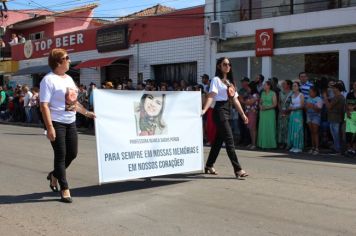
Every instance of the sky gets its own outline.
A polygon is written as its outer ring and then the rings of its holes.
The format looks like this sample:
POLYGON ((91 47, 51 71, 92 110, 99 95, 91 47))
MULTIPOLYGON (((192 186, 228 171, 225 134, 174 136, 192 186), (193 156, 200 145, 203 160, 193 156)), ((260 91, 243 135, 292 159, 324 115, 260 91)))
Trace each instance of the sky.
POLYGON ((159 4, 179 9, 184 8, 205 4, 205 0, 163 0, 159 1, 155 0, 50 0, 8 0, 7 5, 9 10, 36 9, 44 9, 56 11, 61 11, 71 9, 76 7, 93 3, 97 3, 100 5, 94 11, 94 16, 102 18, 109 17, 118 17, 127 15, 150 7, 159 4))

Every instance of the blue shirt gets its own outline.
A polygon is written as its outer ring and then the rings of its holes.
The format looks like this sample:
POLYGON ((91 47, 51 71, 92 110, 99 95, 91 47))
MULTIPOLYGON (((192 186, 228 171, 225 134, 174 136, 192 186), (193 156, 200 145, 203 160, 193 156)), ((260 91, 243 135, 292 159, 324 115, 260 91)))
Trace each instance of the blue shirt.
POLYGON ((313 84, 311 82, 307 81, 305 84, 301 84, 300 86, 301 92, 304 96, 305 99, 309 98, 309 91, 312 86, 313 88, 313 84))
MULTIPOLYGON (((306 105, 308 103, 310 103, 317 106, 320 110, 322 108, 323 104, 323 103, 322 99, 318 96, 314 98, 309 97, 306 101, 306 105)), ((320 115, 320 112, 317 112, 313 109, 307 109, 307 114, 312 115, 320 115)))

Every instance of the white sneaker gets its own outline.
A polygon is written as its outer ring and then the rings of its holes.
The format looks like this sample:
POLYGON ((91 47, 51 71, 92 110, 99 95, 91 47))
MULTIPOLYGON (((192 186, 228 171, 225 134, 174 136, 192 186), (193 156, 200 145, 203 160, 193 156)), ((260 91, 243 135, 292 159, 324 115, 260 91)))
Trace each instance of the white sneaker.
POLYGON ((303 151, 300 149, 295 149, 294 152, 297 153, 301 153, 303 151))
POLYGON ((313 155, 319 155, 319 150, 317 149, 315 149, 312 154, 313 155))
POLYGON ((291 148, 289 151, 289 152, 293 152, 294 153, 295 152, 295 148, 291 148))
POLYGON ((251 150, 255 150, 256 148, 256 146, 254 145, 252 145, 248 148, 251 150))
POLYGON ((47 134, 47 130, 45 130, 44 133, 45 137, 47 134))
POLYGON ((314 150, 313 148, 309 150, 308 154, 313 154, 314 150))

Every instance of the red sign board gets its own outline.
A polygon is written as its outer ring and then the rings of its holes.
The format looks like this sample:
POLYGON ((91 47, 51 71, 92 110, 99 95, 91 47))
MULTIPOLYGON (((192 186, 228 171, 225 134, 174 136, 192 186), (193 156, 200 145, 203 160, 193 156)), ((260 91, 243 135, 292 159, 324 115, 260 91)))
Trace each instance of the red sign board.
POLYGON ((257 57, 266 56, 273 56, 274 42, 274 36, 273 29, 262 29, 260 30, 256 30, 255 38, 256 42, 256 46, 255 50, 256 54, 257 57))
POLYGON ((48 56, 49 51, 54 48, 64 48, 69 52, 67 53, 76 52, 94 50, 96 49, 96 30, 85 30, 56 36, 52 38, 33 40, 34 41, 28 40, 23 44, 19 44, 12 46, 12 59, 16 61, 44 57, 48 56))

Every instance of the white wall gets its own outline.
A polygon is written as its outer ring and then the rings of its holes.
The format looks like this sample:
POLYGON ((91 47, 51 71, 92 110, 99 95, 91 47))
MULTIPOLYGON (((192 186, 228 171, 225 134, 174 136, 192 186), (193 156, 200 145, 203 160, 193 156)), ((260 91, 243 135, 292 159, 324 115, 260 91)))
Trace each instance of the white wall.
MULTIPOLYGON (((130 56, 129 76, 135 84, 137 81, 137 72, 143 73, 144 80, 152 78, 151 66, 155 65, 176 63, 189 62, 197 62, 197 66, 198 82, 201 74, 207 73, 205 68, 208 64, 204 63, 209 55, 206 54, 206 43, 210 41, 203 35, 201 36, 189 37, 145 43, 139 45, 139 52, 137 49, 137 45, 134 45, 128 49, 106 53, 99 53, 95 50, 75 53, 70 53, 71 61, 85 61, 98 58, 113 57, 130 56), (137 70, 137 51, 139 54, 139 70, 137 70)), ((81 69, 80 81, 85 85, 89 85, 91 82, 95 82, 98 86, 100 83, 100 69, 89 68, 81 69)), ((21 69, 27 67, 47 64, 47 57, 37 59, 25 60, 19 62, 19 68, 21 69)), ((23 80, 22 76, 13 76, 11 80, 19 81, 23 80)), ((30 85, 32 84, 32 80, 30 80, 30 85)))
POLYGON ((314 12, 299 14, 268 18, 246 21, 231 23, 226 24, 226 32, 229 32, 229 36, 233 33, 237 33, 238 37, 255 35, 255 30, 260 29, 273 28, 275 33, 288 32, 302 31, 316 29, 336 27, 341 26, 352 25, 356 24, 355 16, 356 14, 356 7, 351 7, 347 8, 343 8, 324 11, 314 12))
MULTIPOLYGON (((356 24, 356 7, 350 7, 344 8, 323 11, 283 16, 231 23, 225 24, 225 31, 227 36, 242 37, 255 35, 255 31, 258 29, 273 28, 275 33, 292 32, 304 31, 308 30, 328 28, 338 27, 356 24)), ((350 63, 349 58, 350 50, 356 50, 356 42, 354 43, 320 45, 286 48, 279 48, 274 50, 274 55, 279 55, 305 53, 332 52, 339 52, 339 79, 343 80, 343 81, 347 87, 349 86, 350 68, 350 63)), ((215 61, 217 57, 226 56, 231 58, 248 57, 255 57, 255 51, 239 51, 223 53, 216 53, 217 48, 215 43, 211 43, 206 50, 211 52, 211 61, 209 70, 213 72, 215 65, 215 61)), ((265 76, 267 78, 272 76, 271 63, 270 58, 263 57, 262 60, 262 72, 265 76)), ((205 12, 212 12, 213 6, 213 0, 206 0, 205 12)), ((210 25, 208 21, 206 25, 210 25)))
MULTIPOLYGON (((140 44, 139 49, 140 58, 139 65, 140 66, 139 71, 143 73, 144 80, 151 78, 151 66, 155 65, 176 63, 189 62, 197 62, 197 68, 198 80, 200 75, 206 73, 204 67, 205 69, 205 36, 195 36, 197 37, 182 38, 148 43, 140 44)), ((133 66, 129 66, 135 69, 137 61, 137 57, 133 57, 133 66)), ((135 74, 131 76, 131 77, 136 79, 137 77, 135 74)))

